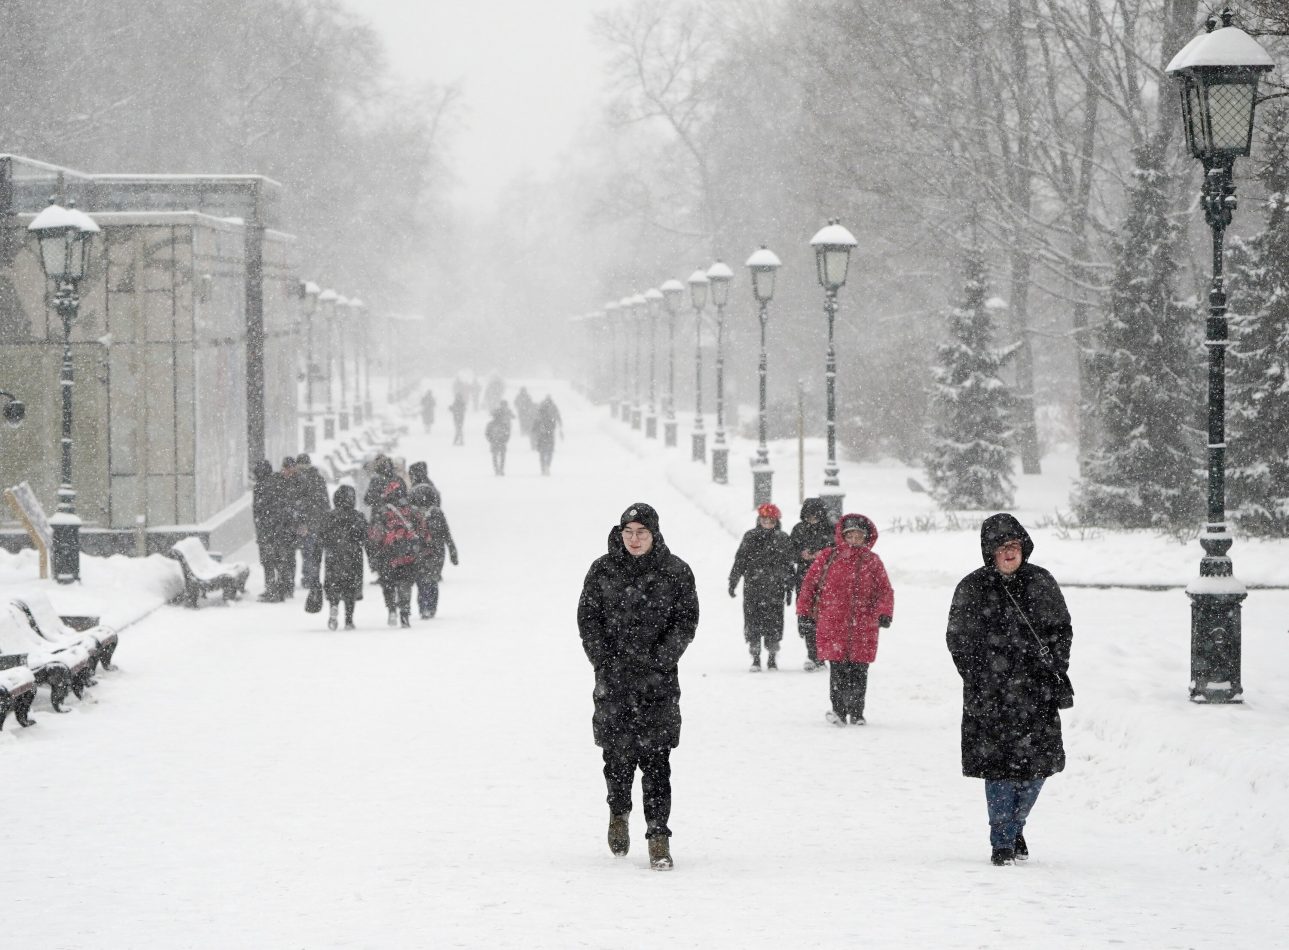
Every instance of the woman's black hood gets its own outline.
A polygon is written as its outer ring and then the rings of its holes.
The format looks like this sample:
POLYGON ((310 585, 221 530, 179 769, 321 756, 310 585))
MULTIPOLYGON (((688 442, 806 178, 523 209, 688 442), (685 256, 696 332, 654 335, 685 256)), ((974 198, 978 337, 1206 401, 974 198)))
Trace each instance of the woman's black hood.
POLYGON ((353 486, 345 485, 341 485, 335 491, 333 495, 333 504, 336 509, 356 509, 356 490, 353 486))
POLYGON ((983 521, 981 528, 981 548, 983 560, 986 566, 992 566, 994 562, 994 551, 1004 543, 1011 540, 1020 540, 1022 545, 1022 562, 1027 563, 1033 551, 1033 541, 1018 519, 1009 513, 999 513, 990 516, 983 521))
POLYGON ((821 498, 815 497, 811 497, 804 500, 800 512, 800 519, 804 522, 808 515, 813 514, 817 516, 825 523, 829 522, 827 506, 821 498))

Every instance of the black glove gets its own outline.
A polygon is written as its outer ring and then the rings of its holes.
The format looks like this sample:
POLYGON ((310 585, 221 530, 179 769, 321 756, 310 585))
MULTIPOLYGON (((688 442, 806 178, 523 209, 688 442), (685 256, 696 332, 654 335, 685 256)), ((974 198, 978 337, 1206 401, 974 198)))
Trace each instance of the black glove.
POLYGON ((458 566, 458 558, 456 554, 450 554, 450 561, 453 566, 458 566))
POLYGON ((791 587, 785 589, 785 605, 791 606, 793 597, 793 592, 791 587))
POLYGON ((885 615, 880 615, 878 619, 878 624, 880 628, 890 628, 892 621, 892 617, 885 615))
POLYGON ((736 585, 731 585, 728 590, 730 598, 734 598, 737 596, 736 591, 736 585))
POLYGON ((798 630, 801 637, 806 637, 814 633, 816 629, 816 621, 812 618, 798 616, 798 630))

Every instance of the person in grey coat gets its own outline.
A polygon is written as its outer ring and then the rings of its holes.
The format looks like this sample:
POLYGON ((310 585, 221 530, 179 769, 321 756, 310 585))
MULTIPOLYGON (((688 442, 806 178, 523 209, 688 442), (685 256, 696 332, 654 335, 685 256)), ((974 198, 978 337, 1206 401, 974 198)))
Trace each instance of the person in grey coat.
POLYGON ((993 865, 1007 865, 1030 856, 1023 830, 1046 779, 1064 769, 1066 761, 1059 710, 1074 704, 1068 671, 1073 625, 1058 583, 1049 572, 1029 561, 1035 544, 1015 516, 1003 512, 986 518, 981 527, 982 567, 967 575, 957 586, 950 609, 946 636, 948 648, 962 681, 961 757, 963 775, 984 779, 993 865))

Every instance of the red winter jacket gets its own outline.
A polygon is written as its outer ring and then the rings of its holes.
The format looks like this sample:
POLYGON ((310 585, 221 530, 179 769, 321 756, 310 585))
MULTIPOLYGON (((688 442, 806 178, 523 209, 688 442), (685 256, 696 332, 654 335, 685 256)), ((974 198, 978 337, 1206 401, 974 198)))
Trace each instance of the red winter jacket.
POLYGON ((866 523, 868 534, 867 543, 859 547, 852 547, 843 540, 840 519, 835 528, 835 547, 825 549, 817 555, 804 577, 797 602, 797 614, 801 617, 815 616, 818 657, 826 661, 873 663, 876 657, 879 631, 879 616, 893 617, 893 591, 881 559, 871 549, 877 538, 876 526, 866 516, 846 514, 846 518, 859 517, 866 523))

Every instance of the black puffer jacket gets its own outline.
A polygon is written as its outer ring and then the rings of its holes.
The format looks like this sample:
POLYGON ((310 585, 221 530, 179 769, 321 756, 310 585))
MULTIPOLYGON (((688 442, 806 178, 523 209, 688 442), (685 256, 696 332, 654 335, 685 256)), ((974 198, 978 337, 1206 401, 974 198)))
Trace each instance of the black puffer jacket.
POLYGON ((1049 572, 1029 562, 1034 543, 1020 523, 1008 513, 988 517, 981 528, 981 548, 985 565, 965 577, 956 589, 948 617, 947 645, 963 682, 961 737, 963 775, 988 779, 1025 780, 1053 775, 1065 767, 1065 755, 1053 679, 1040 655, 1040 642, 1048 648, 1053 666, 1062 673, 1067 672, 1072 640, 1071 620, 1059 586, 1049 572), (1005 576, 994 567, 993 553, 1005 540, 1021 539, 1023 563, 1013 575, 1005 576), (1026 615, 1038 638, 1031 632, 1011 598, 1026 615))
POLYGON ((354 487, 343 485, 336 489, 334 497, 335 507, 325 515, 319 536, 325 558, 324 590, 330 603, 348 599, 361 599, 364 580, 364 551, 368 526, 365 518, 356 509, 356 493, 354 487))
POLYGON ((694 637, 700 613, 694 576, 686 562, 671 554, 660 532, 655 532, 650 552, 635 558, 625 549, 619 527, 612 528, 608 540, 608 553, 594 561, 586 577, 576 613, 584 650, 595 671, 593 730, 595 744, 603 748, 675 748, 679 743, 681 723, 678 662, 694 637))

